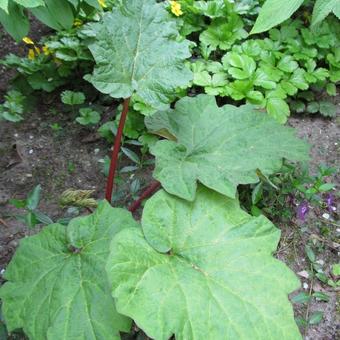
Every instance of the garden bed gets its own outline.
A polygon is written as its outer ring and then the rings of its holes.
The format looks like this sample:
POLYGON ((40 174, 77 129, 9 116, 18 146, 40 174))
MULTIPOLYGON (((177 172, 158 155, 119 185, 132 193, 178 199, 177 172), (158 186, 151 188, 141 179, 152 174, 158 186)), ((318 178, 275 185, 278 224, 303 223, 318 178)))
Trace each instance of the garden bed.
MULTIPOLYGON (((32 111, 25 121, 16 125, 1 121, 0 127, 0 272, 4 271, 20 241, 24 237, 36 233, 38 229, 30 230, 10 215, 18 214, 18 210, 8 203, 11 198, 24 199, 37 183, 42 186, 42 199, 39 209, 54 220, 72 215, 72 211, 67 211, 60 206, 58 199, 66 189, 94 190, 93 197, 97 199, 103 199, 106 178, 103 172, 104 168, 102 161, 110 152, 111 146, 98 137, 95 131, 90 132, 74 122, 74 118, 60 106, 60 92, 54 92, 48 95, 43 94, 39 97, 32 111), (57 122, 61 128, 56 131, 51 128, 57 122)), ((305 339, 333 340, 339 337, 339 289, 308 279, 306 272, 310 266, 305 250, 306 245, 312 243, 315 247, 317 259, 322 265, 326 273, 330 273, 332 265, 338 262, 340 249, 339 244, 340 226, 336 220, 337 212, 325 216, 325 210, 314 208, 304 223, 294 217, 289 223, 275 222, 282 232, 282 237, 276 256, 287 264, 299 277, 303 285, 302 291, 309 292, 311 288, 329 295, 329 302, 314 301, 307 304, 294 304, 295 315, 305 317, 316 311, 324 311, 323 320, 315 326, 311 325, 302 331, 305 339)), ((339 117, 331 119, 301 114, 289 118, 289 124, 297 129, 299 136, 307 140, 312 145, 311 156, 311 170, 315 172, 319 164, 338 167, 340 142, 339 117)), ((125 206, 133 200, 129 190, 131 183, 138 178, 142 189, 152 181, 152 166, 145 166, 132 174, 120 174, 126 184, 118 184, 119 190, 125 192, 125 198, 115 202, 116 206, 125 206)), ((22 47, 16 44, 1 30, 2 44, 0 59, 10 52, 15 53, 24 53, 22 47)), ((7 90, 11 73, 1 69, 0 96, 2 97, 7 90)), ((33 23, 36 40, 44 33, 39 24, 33 23)), ((120 167, 131 165, 131 161, 122 154, 120 160, 120 167)), ((337 173, 329 179, 338 186, 340 177, 337 173)), ((112 108, 108 106, 104 115, 112 115, 112 108)))

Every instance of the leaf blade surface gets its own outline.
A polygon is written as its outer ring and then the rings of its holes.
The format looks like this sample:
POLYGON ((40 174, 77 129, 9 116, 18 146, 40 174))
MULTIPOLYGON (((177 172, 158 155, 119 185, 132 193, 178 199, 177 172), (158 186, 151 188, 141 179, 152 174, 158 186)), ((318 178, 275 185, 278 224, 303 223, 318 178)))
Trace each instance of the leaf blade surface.
POLYGON ((238 202, 200 186, 194 203, 187 202, 161 191, 147 202, 142 218, 143 232, 139 230, 127 229, 118 234, 113 240, 106 269, 112 286, 117 308, 120 312, 133 318, 137 324, 153 339, 168 339, 174 334, 177 340, 212 339, 301 339, 300 334, 294 320, 292 308, 286 295, 299 286, 299 282, 293 273, 282 263, 271 256, 272 252, 276 249, 281 233, 263 216, 253 218, 240 209, 238 202))
POLYGON ((0 290, 0 295, 3 301, 3 309, 5 320, 10 331, 21 327, 29 337, 36 340, 49 339, 120 339, 119 331, 129 331, 131 320, 118 314, 108 288, 104 268, 111 238, 119 231, 127 227, 135 227, 136 223, 128 212, 121 209, 112 209, 107 202, 102 202, 94 214, 89 216, 74 219, 67 228, 59 224, 53 224, 43 229, 38 235, 22 240, 19 248, 6 271, 5 277, 8 281, 0 290))
POLYGON ((105 14, 102 22, 88 25, 86 33, 93 38, 98 37, 89 46, 97 64, 92 75, 88 75, 84 78, 91 82, 98 90, 115 98, 126 98, 135 93, 147 103, 156 108, 163 108, 168 106, 169 100, 173 95, 176 88, 187 85, 192 78, 191 72, 184 64, 184 60, 190 56, 188 40, 176 41, 178 33, 175 22, 170 17, 162 5, 152 0, 127 0, 120 6, 113 8, 112 12, 105 14))
POLYGON ((260 112, 249 106, 236 107, 231 105, 217 107, 215 98, 207 95, 200 95, 194 98, 183 98, 177 102, 175 109, 156 113, 151 117, 146 117, 146 126, 154 133, 165 129, 174 137, 175 141, 159 141, 151 148, 151 152, 156 158, 154 177, 162 183, 163 188, 170 193, 191 201, 194 199, 198 181, 210 188, 230 197, 235 197, 237 184, 257 183, 258 179, 256 173, 257 169, 266 174, 274 173, 280 166, 283 157, 292 160, 307 160, 308 147, 306 143, 296 138, 292 129, 282 126, 269 116, 260 112))

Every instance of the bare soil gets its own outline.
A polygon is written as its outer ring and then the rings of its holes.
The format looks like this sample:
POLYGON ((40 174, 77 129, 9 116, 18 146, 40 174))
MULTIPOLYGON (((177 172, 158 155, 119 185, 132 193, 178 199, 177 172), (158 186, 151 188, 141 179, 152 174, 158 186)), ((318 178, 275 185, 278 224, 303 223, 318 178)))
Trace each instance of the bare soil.
MULTIPOLYGON (((39 96, 39 101, 31 112, 27 113, 25 121, 19 124, 0 122, 0 271, 6 268, 21 238, 36 232, 28 229, 11 216, 19 212, 8 204, 10 198, 24 198, 35 185, 39 184, 43 187, 42 200, 39 209, 53 219, 68 216, 68 212, 61 208, 58 202, 61 193, 67 189, 90 189, 95 191, 93 197, 103 199, 105 182, 101 160, 110 153, 110 145, 100 139, 96 138, 95 131, 80 127, 60 103, 59 93, 48 96, 44 94, 39 96), (52 123, 58 123, 63 128, 57 133, 50 128, 52 123), (51 108, 57 109, 53 115, 51 108)), ((315 211, 303 226, 294 220, 288 225, 280 225, 282 232, 282 239, 276 256, 282 260, 299 275, 306 291, 312 290, 326 292, 330 297, 330 302, 314 302, 309 305, 294 305, 296 316, 310 315, 317 310, 324 311, 324 317, 320 324, 301 330, 306 340, 331 340, 340 338, 339 329, 339 291, 320 282, 316 282, 302 276, 301 272, 309 270, 309 265, 305 255, 304 246, 311 240, 320 250, 317 256, 324 264, 325 272, 329 273, 332 264, 339 262, 339 240, 340 230, 334 214, 329 220, 322 217, 323 211, 315 211), (321 230, 324 226, 330 230, 327 236, 322 236, 321 230)), ((340 141, 339 119, 325 119, 318 117, 299 116, 290 119, 289 123, 297 129, 299 135, 312 143, 311 165, 314 170, 320 162, 330 166, 338 166, 340 141)), ((127 193, 127 199, 119 202, 119 204, 126 204, 133 199, 129 195, 129 185, 134 178, 139 178, 143 187, 151 181, 152 168, 143 168, 132 175, 121 175, 124 183, 119 187, 127 193)), ((26 54, 24 44, 16 44, 4 33, 0 32, 1 40, 0 58, 10 53, 26 54)), ((12 73, 0 68, 0 100, 8 88, 12 73)), ((33 24, 32 38, 38 39, 43 33, 39 24, 33 24)), ((121 165, 132 165, 128 159, 122 156, 121 165)), ((339 185, 339 174, 332 179, 339 185)), ((107 108, 106 114, 111 115, 111 109, 107 108)))

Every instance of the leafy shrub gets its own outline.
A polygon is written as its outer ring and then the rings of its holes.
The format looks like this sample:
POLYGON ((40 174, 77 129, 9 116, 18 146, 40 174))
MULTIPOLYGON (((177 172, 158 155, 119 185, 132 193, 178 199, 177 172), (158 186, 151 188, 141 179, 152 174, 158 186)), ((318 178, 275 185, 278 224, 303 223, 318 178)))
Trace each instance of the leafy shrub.
POLYGON ((319 34, 312 35, 309 30, 304 27, 301 21, 295 19, 294 22, 290 21, 283 25, 278 29, 274 29, 269 32, 270 38, 263 39, 248 39, 241 44, 234 44, 230 51, 223 55, 221 59, 213 60, 197 59, 190 65, 194 73, 194 79, 193 84, 204 88, 206 94, 231 97, 235 101, 244 100, 249 103, 258 105, 266 109, 269 114, 281 123, 285 123, 290 113, 290 109, 285 100, 288 96, 295 97, 299 91, 308 89, 316 83, 319 87, 327 87, 333 96, 335 92, 334 89, 335 85, 339 80, 338 76, 340 63, 336 62, 331 63, 327 60, 334 61, 338 49, 333 47, 338 44, 340 31, 338 26, 331 20, 323 22, 319 28, 319 34))

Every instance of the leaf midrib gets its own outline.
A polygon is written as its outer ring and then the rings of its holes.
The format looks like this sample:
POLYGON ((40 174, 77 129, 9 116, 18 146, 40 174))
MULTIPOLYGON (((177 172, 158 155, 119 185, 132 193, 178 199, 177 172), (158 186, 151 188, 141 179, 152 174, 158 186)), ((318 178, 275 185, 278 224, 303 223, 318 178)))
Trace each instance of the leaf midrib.
POLYGON ((145 0, 142 0, 140 15, 139 22, 139 30, 137 42, 135 51, 135 55, 133 60, 133 64, 131 76, 131 84, 134 79, 135 74, 136 70, 137 60, 139 53, 139 48, 141 39, 142 29, 142 21, 144 12, 144 8, 145 0))

